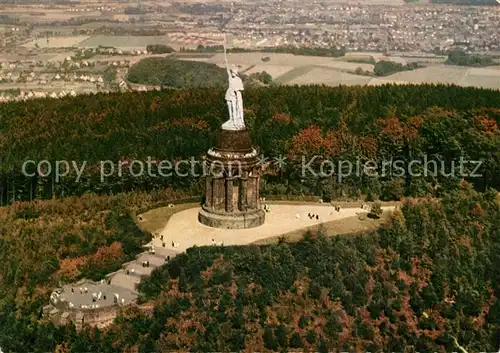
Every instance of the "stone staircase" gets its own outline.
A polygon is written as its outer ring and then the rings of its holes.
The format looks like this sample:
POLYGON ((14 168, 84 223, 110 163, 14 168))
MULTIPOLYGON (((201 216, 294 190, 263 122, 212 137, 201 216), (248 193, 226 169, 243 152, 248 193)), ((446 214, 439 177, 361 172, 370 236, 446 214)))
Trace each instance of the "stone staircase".
POLYGON ((81 328, 84 322, 91 326, 104 327, 111 324, 120 307, 136 302, 138 295, 138 286, 142 279, 150 276, 153 270, 165 264, 168 260, 173 258, 180 252, 163 248, 157 249, 153 252, 150 251, 151 243, 144 246, 148 250, 137 255, 135 260, 124 263, 121 269, 105 276, 103 280, 96 282, 83 279, 75 283, 65 285, 52 293, 50 303, 44 307, 43 314, 57 325, 65 325, 71 321, 76 325, 77 329, 81 328), (148 262, 150 266, 143 266, 143 262, 148 262), (93 297, 96 293, 100 293, 98 298, 93 297))
POLYGON ((129 290, 137 294, 137 288, 141 280, 146 277, 149 277, 154 269, 161 266, 166 263, 167 259, 172 259, 180 252, 163 248, 155 248, 154 254, 148 251, 141 253, 136 256, 136 259, 123 264, 121 269, 106 276, 106 279, 109 284, 129 290), (148 267, 143 266, 144 261, 149 263, 148 267))

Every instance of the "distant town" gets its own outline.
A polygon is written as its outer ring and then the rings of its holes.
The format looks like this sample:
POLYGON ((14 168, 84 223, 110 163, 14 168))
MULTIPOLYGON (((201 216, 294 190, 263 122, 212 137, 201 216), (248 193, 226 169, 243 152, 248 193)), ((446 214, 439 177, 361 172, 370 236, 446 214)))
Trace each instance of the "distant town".
POLYGON ((265 71, 279 84, 317 83, 330 85, 349 84, 420 83, 425 82, 444 83, 500 89, 500 6, 478 6, 392 1, 280 1, 239 2, 171 3, 157 1, 135 2, 105 2, 101 1, 16 3, 3 5, 0 21, 0 101, 41 97, 58 97, 103 91, 151 89, 146 85, 134 85, 127 81, 128 69, 143 58, 160 54, 152 46, 166 46, 176 52, 213 53, 215 57, 190 55, 181 57, 186 60, 206 61, 221 66, 223 61, 212 48, 221 48, 223 33, 227 33, 230 47, 241 51, 272 52, 267 63, 248 53, 233 53, 233 61, 251 74, 265 71), (385 66, 384 71, 395 76, 377 77, 375 64, 381 61, 388 61, 401 65, 399 69, 385 66), (311 57, 309 66, 299 55, 330 57, 327 63, 311 57), (450 59, 450 52, 461 54, 456 61, 450 59))

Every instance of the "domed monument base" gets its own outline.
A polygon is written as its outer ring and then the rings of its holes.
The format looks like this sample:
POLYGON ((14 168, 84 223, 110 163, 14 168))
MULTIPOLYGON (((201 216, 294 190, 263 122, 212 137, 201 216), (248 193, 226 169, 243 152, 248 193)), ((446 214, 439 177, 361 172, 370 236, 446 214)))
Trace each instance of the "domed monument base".
POLYGON ((198 216, 199 221, 203 224, 211 227, 227 229, 243 229, 256 227, 262 225, 265 220, 265 213, 261 208, 259 192, 261 167, 257 149, 252 146, 248 131, 244 130, 221 130, 217 139, 216 146, 208 151, 205 163, 205 201, 198 216))
POLYGON ((218 214, 205 210, 205 208, 202 208, 199 213, 198 216, 199 221, 203 224, 214 228, 229 229, 244 229, 257 227, 263 224, 265 219, 264 211, 260 210, 256 210, 252 212, 243 212, 240 214, 218 214))

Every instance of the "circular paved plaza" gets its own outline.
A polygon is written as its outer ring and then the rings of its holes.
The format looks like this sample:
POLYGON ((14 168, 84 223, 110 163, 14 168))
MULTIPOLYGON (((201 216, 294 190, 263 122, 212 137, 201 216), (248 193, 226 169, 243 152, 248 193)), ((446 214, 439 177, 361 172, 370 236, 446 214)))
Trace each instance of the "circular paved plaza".
MULTIPOLYGON (((359 208, 345 208, 337 212, 331 204, 292 205, 288 204, 270 204, 270 212, 266 212, 266 219, 263 225, 249 229, 221 229, 205 226, 198 221, 199 206, 172 214, 166 226, 160 233, 164 238, 154 237, 153 242, 154 247, 161 248, 165 242, 166 248, 173 249, 172 243, 177 244, 175 251, 182 252, 193 246, 202 246, 213 245, 212 239, 226 246, 231 245, 246 245, 262 239, 273 237, 324 223, 355 216, 366 211, 359 208), (318 215, 319 219, 307 217, 309 213, 318 215)), ((389 210, 394 207, 382 207, 383 210, 389 210)))

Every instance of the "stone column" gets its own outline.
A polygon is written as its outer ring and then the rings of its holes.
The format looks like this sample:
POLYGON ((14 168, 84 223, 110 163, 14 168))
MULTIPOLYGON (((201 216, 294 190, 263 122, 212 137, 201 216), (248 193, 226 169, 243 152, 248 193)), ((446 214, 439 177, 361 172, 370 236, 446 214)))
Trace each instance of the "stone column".
POLYGON ((213 178, 212 185, 212 205, 213 209, 220 211, 225 209, 225 206, 224 202, 225 198, 225 190, 224 179, 222 178, 213 178))
POLYGON ((211 209, 213 209, 213 197, 212 193, 213 185, 213 179, 211 176, 207 176, 206 179, 205 201, 205 206, 211 209))
POLYGON ((248 174, 248 178, 246 182, 246 201, 247 209, 256 210, 257 206, 255 199, 255 177, 252 171, 251 170, 248 174))
POLYGON ((248 173, 246 172, 245 171, 240 179, 239 202, 239 209, 242 211, 246 211, 248 207, 247 197, 248 179, 248 173))
POLYGON ((226 177, 226 212, 231 213, 233 212, 233 177, 226 177))
POLYGON ((253 183, 255 199, 254 197, 256 209, 260 209, 261 208, 260 195, 260 179, 259 172, 256 170, 255 169, 253 174, 254 176, 253 183))

